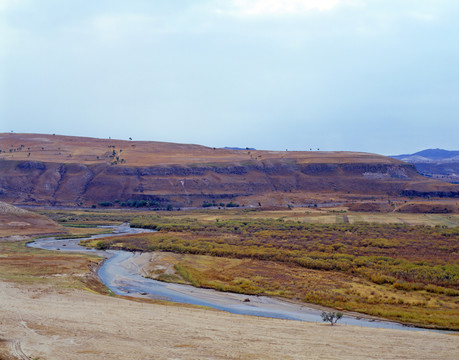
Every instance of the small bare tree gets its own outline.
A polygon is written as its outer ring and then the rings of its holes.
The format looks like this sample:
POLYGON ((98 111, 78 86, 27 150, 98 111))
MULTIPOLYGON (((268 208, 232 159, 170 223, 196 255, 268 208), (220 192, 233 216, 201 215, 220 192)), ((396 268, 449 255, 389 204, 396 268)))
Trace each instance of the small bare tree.
POLYGON ((326 322, 330 322, 330 323, 332 326, 337 323, 337 321, 343 317, 343 313, 339 312, 327 312, 323 311, 321 315, 323 321, 326 322))

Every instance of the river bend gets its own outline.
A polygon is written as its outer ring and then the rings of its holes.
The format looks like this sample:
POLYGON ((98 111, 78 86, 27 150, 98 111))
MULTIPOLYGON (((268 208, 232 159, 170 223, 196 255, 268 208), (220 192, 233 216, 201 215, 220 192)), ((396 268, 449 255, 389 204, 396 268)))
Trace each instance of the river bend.
MULTIPOLYGON (((251 315, 302 321, 321 322, 321 310, 296 303, 265 296, 248 295, 216 291, 211 289, 204 289, 186 285, 161 282, 141 276, 139 268, 133 260, 141 254, 120 250, 101 250, 91 249, 78 245, 83 239, 57 239, 53 237, 35 240, 27 245, 31 247, 57 251, 83 252, 101 256, 106 258, 98 273, 102 282, 116 294, 134 297, 156 299, 205 306, 238 314, 251 315)), ((411 330, 426 330, 426 329, 407 326, 394 322, 373 320, 345 314, 339 323, 359 326, 411 330)), ((90 239, 112 236, 149 232, 152 230, 132 228, 127 223, 119 226, 106 226, 112 229, 114 233, 94 235, 90 239)))

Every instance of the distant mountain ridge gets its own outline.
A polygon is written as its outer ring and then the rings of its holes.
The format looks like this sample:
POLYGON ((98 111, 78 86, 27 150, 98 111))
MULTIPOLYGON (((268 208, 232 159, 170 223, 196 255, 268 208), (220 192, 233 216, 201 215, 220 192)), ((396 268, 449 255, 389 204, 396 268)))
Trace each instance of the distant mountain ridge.
POLYGON ((424 150, 411 154, 406 154, 391 156, 393 158, 412 163, 421 162, 427 162, 431 161, 436 162, 459 162, 459 151, 453 151, 441 149, 428 149, 424 150))
POLYGON ((427 149, 411 154, 406 154, 391 156, 393 158, 413 164, 420 173, 425 176, 453 183, 459 183, 459 151, 453 151, 436 148, 438 149, 427 149))

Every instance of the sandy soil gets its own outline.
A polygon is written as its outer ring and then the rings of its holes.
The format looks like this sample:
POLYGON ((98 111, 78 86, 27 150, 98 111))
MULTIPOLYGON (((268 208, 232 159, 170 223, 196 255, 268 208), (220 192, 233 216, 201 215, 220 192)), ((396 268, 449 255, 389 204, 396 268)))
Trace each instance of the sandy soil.
POLYGON ((457 359, 459 355, 459 342, 457 336, 430 332, 419 332, 364 328, 340 325, 332 327, 326 324, 298 322, 285 320, 261 318, 237 315, 211 310, 169 305, 142 303, 94 294, 82 291, 56 290, 44 286, 22 287, 0 281, 0 340, 7 340, 9 345, 0 347, 0 358, 14 354, 17 358, 62 359, 290 359, 457 359))

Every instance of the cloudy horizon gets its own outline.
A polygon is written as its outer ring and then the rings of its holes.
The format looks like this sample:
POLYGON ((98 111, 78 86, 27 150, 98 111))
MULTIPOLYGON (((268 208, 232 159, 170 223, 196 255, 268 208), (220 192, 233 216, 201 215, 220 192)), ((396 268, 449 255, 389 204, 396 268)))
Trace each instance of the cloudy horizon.
POLYGON ((216 147, 230 146, 274 150, 349 150, 391 154, 411 153, 428 148, 458 149, 459 126, 459 2, 450 0, 410 0, 401 2, 393 0, 209 0, 168 2, 139 0, 126 2, 102 1, 0 0, 0 131, 50 133, 81 136, 190 143, 216 147))

